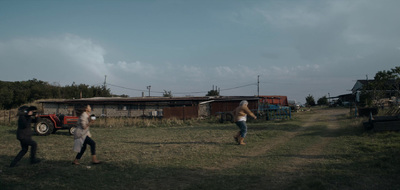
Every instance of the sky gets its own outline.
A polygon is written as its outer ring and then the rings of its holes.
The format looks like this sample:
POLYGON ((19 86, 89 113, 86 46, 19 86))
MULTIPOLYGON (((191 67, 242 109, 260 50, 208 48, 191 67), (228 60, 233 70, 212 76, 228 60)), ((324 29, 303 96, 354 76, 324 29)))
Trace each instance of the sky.
POLYGON ((305 104, 305 97, 311 95, 317 100, 323 96, 332 97, 349 93, 356 81, 367 78, 372 79, 378 71, 389 70, 400 65, 400 10, 400 1, 396 0, 218 0, 72 0, 65 1, 48 0, 0 0, 0 81, 23 81, 35 79, 62 86, 76 84, 84 84, 96 86, 104 85, 104 80, 113 94, 135 97, 149 94, 150 85, 150 96, 162 96, 163 92, 170 91, 174 97, 187 96, 203 96, 214 87, 219 89, 222 96, 281 95, 305 104))

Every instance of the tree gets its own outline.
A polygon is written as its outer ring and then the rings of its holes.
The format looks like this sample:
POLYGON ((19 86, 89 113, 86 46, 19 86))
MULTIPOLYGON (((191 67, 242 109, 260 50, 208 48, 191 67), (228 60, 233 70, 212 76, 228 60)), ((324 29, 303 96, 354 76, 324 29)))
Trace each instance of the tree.
POLYGON ((318 105, 328 105, 328 98, 325 96, 322 97, 318 99, 318 102, 317 100, 318 105))
POLYGON ((387 71, 386 70, 380 71, 378 71, 375 75, 374 80, 367 85, 363 87, 361 91, 360 100, 361 105, 365 105, 372 106, 374 102, 378 102, 380 99, 389 97, 394 95, 394 96, 398 97, 400 93, 400 67, 396 67, 392 69, 387 71))
POLYGON ((207 96, 220 96, 220 95, 219 91, 217 87, 216 86, 214 90, 214 86, 213 84, 213 89, 209 91, 208 92, 206 95, 207 96))
POLYGON ((216 90, 212 90, 208 91, 209 92, 205 95, 208 96, 219 96, 219 92, 216 90))
POLYGON ((306 98, 306 104, 309 106, 315 106, 316 104, 313 96, 312 95, 308 95, 306 98))
POLYGON ((5 84, 0 84, 0 109, 11 109, 13 105, 13 90, 10 89, 9 85, 5 84))
POLYGON ((373 98, 374 100, 378 100, 385 97, 386 93, 387 92, 385 91, 390 89, 390 86, 389 81, 394 78, 391 72, 392 71, 387 71, 383 70, 385 71, 380 71, 375 75, 374 80, 372 83, 373 91, 373 98))
POLYGON ((163 97, 172 97, 172 92, 170 91, 164 90, 163 97))
POLYGON ((394 82, 394 87, 396 91, 396 101, 397 99, 396 103, 400 97, 399 98, 400 92, 400 66, 399 66, 397 67, 396 67, 392 69, 391 70, 393 76, 394 82))
POLYGON ((99 97, 112 97, 111 90, 101 86, 91 86, 83 84, 77 85, 74 83, 70 86, 61 87, 58 83, 54 83, 51 85, 47 82, 42 81, 35 79, 26 81, 8 82, 0 81, 0 108, 5 109, 9 109, 13 108, 18 107, 29 102, 32 102, 39 99, 44 99, 53 98, 57 99, 61 98, 66 99, 80 98, 81 91, 84 98, 99 97))

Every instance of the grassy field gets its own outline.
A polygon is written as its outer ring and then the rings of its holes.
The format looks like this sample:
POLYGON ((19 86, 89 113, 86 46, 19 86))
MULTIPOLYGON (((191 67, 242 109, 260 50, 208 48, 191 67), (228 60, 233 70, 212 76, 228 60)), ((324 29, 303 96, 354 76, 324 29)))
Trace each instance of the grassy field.
POLYGON ((184 125, 159 127, 152 125, 145 127, 129 126, 93 127, 91 131, 98 147, 97 152, 98 157, 103 163, 99 165, 91 165, 89 148, 84 155, 79 166, 70 165, 76 154, 72 151, 73 137, 63 130, 49 136, 33 136, 39 147, 38 157, 45 160, 41 163, 30 166, 28 153, 15 168, 8 168, 11 161, 20 149, 19 144, 15 137, 16 126, 0 126, 0 189, 162 189, 400 189, 400 133, 394 132, 373 133, 364 131, 362 127, 362 120, 348 117, 348 109, 324 109, 320 108, 308 112, 296 113, 291 121, 259 121, 248 123, 247 146, 236 146, 232 137, 237 130, 236 125, 228 123, 222 124, 203 122, 192 122, 184 125))

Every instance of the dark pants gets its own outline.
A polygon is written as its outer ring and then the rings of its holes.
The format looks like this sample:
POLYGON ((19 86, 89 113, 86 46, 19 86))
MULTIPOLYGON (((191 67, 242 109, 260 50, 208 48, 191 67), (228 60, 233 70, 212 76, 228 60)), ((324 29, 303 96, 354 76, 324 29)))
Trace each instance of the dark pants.
POLYGON ((87 145, 90 145, 91 153, 91 155, 96 155, 96 145, 95 141, 93 141, 88 135, 85 139, 83 146, 81 149, 81 151, 76 155, 76 159, 80 159, 84 153, 86 149, 87 145))
POLYGON ((31 163, 35 161, 36 157, 37 143, 31 139, 21 139, 23 140, 19 140, 22 149, 21 150, 18 154, 14 159, 11 164, 11 166, 15 166, 22 158, 28 151, 29 147, 30 146, 31 146, 30 157, 31 163))

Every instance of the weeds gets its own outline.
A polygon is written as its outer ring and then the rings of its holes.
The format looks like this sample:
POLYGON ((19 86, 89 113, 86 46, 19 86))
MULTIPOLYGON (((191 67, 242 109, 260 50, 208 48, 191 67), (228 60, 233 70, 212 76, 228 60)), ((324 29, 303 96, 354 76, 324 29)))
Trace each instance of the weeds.
POLYGON ((0 189, 85 189, 89 187, 96 189, 400 189, 400 171, 400 134, 396 132, 373 133, 363 131, 362 120, 336 114, 330 108, 296 114, 291 120, 275 122, 267 121, 248 122, 247 146, 236 146, 232 137, 238 128, 232 123, 219 123, 208 120, 167 120, 130 118, 98 119, 91 131, 97 146, 98 158, 104 163, 99 165, 90 165, 90 153, 89 148, 82 158, 80 166, 72 166, 71 162, 77 154, 72 151, 73 137, 62 131, 46 136, 33 136, 38 145, 38 156, 45 161, 36 165, 30 165, 28 153, 15 169, 7 167, 20 148, 19 143, 15 138, 15 126, 0 126, 0 189))
POLYGON ((204 121, 197 119, 186 120, 172 119, 149 118, 138 118, 120 117, 117 117, 113 118, 101 118, 97 119, 95 123, 94 122, 93 127, 106 128, 119 128, 123 127, 146 128, 150 127, 151 128, 160 127, 158 128, 169 127, 175 127, 190 126, 196 124, 204 123, 204 121))

